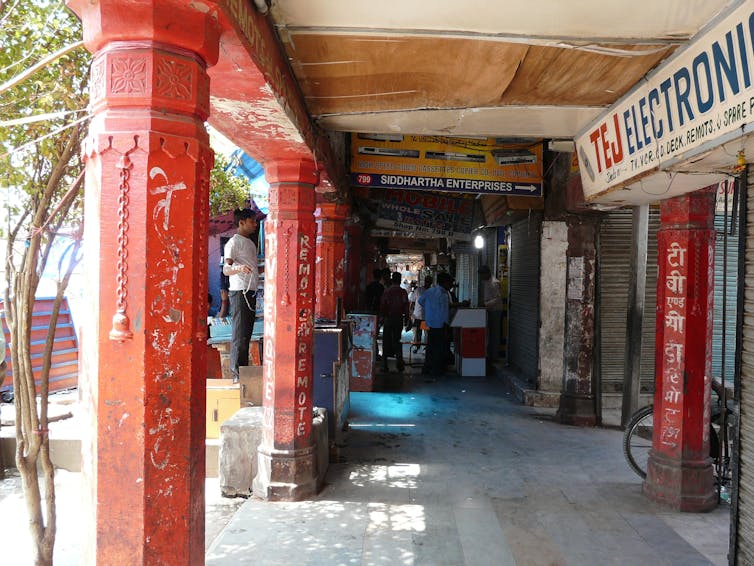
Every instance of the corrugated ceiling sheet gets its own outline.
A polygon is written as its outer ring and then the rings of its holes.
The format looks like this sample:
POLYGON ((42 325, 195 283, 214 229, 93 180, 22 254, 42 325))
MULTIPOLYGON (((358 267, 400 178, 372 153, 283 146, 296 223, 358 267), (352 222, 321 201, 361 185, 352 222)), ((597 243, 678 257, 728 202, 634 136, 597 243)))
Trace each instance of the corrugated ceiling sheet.
POLYGON ((359 111, 403 109, 407 108, 487 106, 496 104, 513 76, 528 47, 524 45, 463 39, 321 35, 293 34, 286 48, 292 58, 292 64, 312 114, 359 111))
MULTIPOLYGON (((675 47, 668 46, 655 53, 640 56, 620 57, 592 53, 571 49, 531 46, 513 80, 500 99, 500 104, 549 105, 610 105, 631 88, 643 76, 674 51, 675 47), (590 71, 585 75, 585 68, 590 71)), ((624 50, 645 51, 662 46, 620 46, 624 50)))
MULTIPOLYGON (((430 108, 487 107, 501 105, 610 105, 675 48, 668 46, 655 53, 626 57, 610 56, 566 48, 530 46, 519 43, 455 38, 366 36, 290 33, 286 38, 286 48, 310 109, 314 115, 355 112, 430 108)), ((621 50, 652 50, 655 46, 622 46, 621 50)))

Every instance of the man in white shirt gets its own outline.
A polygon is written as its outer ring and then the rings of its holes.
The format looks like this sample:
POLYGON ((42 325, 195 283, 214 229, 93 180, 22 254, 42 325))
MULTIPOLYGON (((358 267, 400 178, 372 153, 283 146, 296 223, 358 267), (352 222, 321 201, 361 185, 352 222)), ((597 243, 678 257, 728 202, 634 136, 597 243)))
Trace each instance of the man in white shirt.
POLYGON ((256 231, 257 223, 255 212, 248 208, 234 210, 234 222, 238 232, 225 244, 223 273, 229 277, 229 295, 232 323, 232 333, 230 359, 230 367, 234 382, 239 382, 239 366, 248 366, 249 346, 254 326, 256 307, 256 294, 258 283, 257 247, 250 238, 256 231))

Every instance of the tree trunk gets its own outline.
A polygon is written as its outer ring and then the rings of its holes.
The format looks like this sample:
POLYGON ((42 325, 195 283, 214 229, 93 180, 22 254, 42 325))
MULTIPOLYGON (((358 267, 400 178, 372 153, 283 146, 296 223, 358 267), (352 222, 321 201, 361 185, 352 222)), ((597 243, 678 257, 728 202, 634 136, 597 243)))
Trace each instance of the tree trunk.
MULTIPOLYGON (((66 159, 53 168, 47 184, 41 192, 36 209, 31 211, 31 227, 22 255, 12 257, 12 245, 19 233, 20 225, 10 233, 6 275, 8 284, 5 299, 6 318, 11 334, 11 352, 16 415, 16 464, 21 476, 34 551, 34 563, 38 566, 52 565, 56 530, 54 470, 49 448, 48 412, 49 377, 56 325, 65 290, 73 270, 78 261, 79 239, 69 259, 65 273, 58 283, 58 290, 53 306, 42 361, 40 380, 40 400, 37 406, 37 389, 31 357, 31 334, 35 296, 41 274, 44 270, 53 241, 74 202, 83 180, 82 173, 54 207, 54 195, 59 194, 58 184, 68 163, 66 159)), ((77 141, 69 141, 64 155, 70 158, 77 146, 77 141)), ((28 217, 24 214, 21 221, 28 217)))

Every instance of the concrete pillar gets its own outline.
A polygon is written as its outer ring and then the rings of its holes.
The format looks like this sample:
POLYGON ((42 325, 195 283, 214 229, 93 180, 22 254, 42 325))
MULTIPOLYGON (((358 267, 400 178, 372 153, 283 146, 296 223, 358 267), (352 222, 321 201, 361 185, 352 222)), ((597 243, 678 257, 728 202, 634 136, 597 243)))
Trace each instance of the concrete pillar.
POLYGON ((83 397, 93 418, 83 448, 84 469, 90 485, 84 498, 90 509, 82 515, 95 521, 95 534, 88 535, 82 563, 115 564, 204 564, 206 317, 209 172, 213 158, 204 124, 209 112, 209 81, 206 69, 217 60, 219 32, 210 11, 184 2, 131 2, 125 15, 123 2, 112 0, 69 0, 69 5, 82 19, 86 45, 93 53, 90 88, 93 117, 84 150, 86 162, 85 257, 91 309, 82 344, 83 397))
POLYGON ((541 326, 539 336, 539 377, 537 385, 537 391, 540 402, 552 406, 557 407, 563 386, 563 361, 566 291, 568 235, 568 228, 565 221, 544 221, 542 225, 540 291, 540 308, 541 326))
POLYGON ((596 238, 597 224, 593 219, 572 217, 568 222, 567 282, 566 286, 565 315, 563 392, 561 396, 558 417, 563 423, 584 426, 595 426, 597 421, 593 381, 594 371, 594 343, 595 329, 594 310, 595 302, 596 238))
MULTIPOLYGON (((363 296, 365 289, 365 279, 367 271, 363 257, 363 226, 351 217, 348 217, 345 223, 346 240, 347 242, 345 253, 346 263, 346 280, 344 300, 345 304, 345 308, 347 312, 354 312, 363 307, 363 296)), ((371 269, 369 273, 371 277, 371 269)))
POLYGON ((714 289, 714 222, 715 188, 710 188, 661 202, 661 227, 657 234, 658 250, 656 368, 653 445, 649 455, 647 476, 643 485, 643 492, 653 500, 665 503, 681 511, 707 511, 717 504, 709 447, 712 316, 714 289))
POLYGON ((265 169, 270 188, 269 203, 270 211, 265 223, 266 235, 264 337, 264 383, 263 387, 264 431, 258 454, 258 473, 254 480, 253 491, 256 496, 271 500, 300 500, 316 494, 316 458, 312 432, 313 352, 313 333, 315 278, 316 229, 314 217, 317 172, 313 160, 298 159, 266 162, 265 169))
POLYGON ((343 300, 345 288, 344 282, 345 276, 345 221, 349 206, 340 203, 332 202, 321 202, 316 206, 315 215, 317 227, 316 246, 316 284, 315 319, 335 320, 338 300, 343 300))

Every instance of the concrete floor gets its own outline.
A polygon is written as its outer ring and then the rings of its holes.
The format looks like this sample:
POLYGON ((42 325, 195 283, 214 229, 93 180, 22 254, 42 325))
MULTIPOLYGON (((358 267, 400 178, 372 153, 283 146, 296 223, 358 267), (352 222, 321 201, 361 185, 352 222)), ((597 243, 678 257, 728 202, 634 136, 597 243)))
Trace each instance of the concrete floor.
MULTIPOLYGON (((614 429, 583 429, 554 423, 554 409, 537 409, 516 404, 500 378, 449 378, 428 384, 420 374, 421 355, 405 373, 383 376, 379 392, 351 394, 350 428, 339 448, 337 462, 331 463, 325 488, 314 500, 297 503, 270 503, 255 499, 222 499, 217 478, 206 479, 206 524, 207 564, 222 566, 242 564, 268 565, 343 564, 489 565, 727 564, 729 508, 724 505, 707 514, 680 514, 654 504, 642 496, 640 479, 630 471, 622 455, 621 432, 614 429)), ((81 474, 60 469, 56 472, 58 520, 55 565, 80 565, 81 474)), ((18 475, 0 482, 0 518, 4 542, 0 555, 0 564, 12 566, 30 564, 30 548, 18 475)), ((55 425, 72 429, 74 420, 55 425)))
POLYGON ((207 551, 208 565, 265 564, 355 564, 484 565, 727 564, 729 507, 721 506, 709 514, 680 514, 651 503, 641 493, 641 483, 623 460, 620 430, 570 428, 553 422, 554 410, 525 407, 513 402, 499 378, 450 378, 433 383, 425 382, 415 366, 403 376, 391 374, 380 392, 351 394, 350 428, 339 451, 339 462, 330 464, 326 486, 315 500, 297 503, 270 503, 253 498, 245 501, 207 551))

